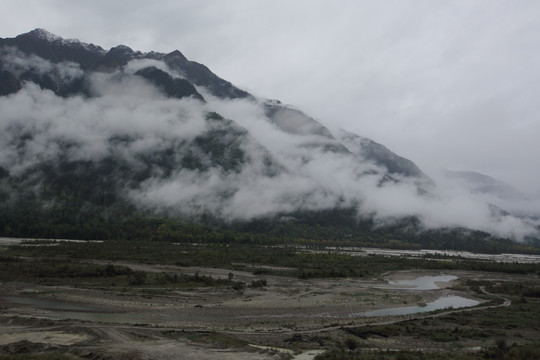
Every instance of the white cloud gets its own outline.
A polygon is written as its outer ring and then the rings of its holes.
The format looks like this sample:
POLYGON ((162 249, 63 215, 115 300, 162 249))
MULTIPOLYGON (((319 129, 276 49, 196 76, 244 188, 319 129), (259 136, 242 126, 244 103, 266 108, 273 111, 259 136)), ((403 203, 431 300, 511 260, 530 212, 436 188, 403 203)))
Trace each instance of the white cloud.
POLYGON ((145 68, 150 67, 155 67, 161 70, 170 74, 174 74, 176 78, 179 77, 179 74, 175 74, 169 67, 169 66, 162 61, 153 59, 136 59, 128 62, 128 64, 124 67, 124 71, 127 73, 133 74, 138 71, 145 68))
MULTIPOLYGON (((437 167, 476 170, 489 173, 528 191, 538 190, 538 132, 539 60, 537 19, 540 7, 534 2, 509 3, 495 0, 487 12, 479 2, 435 4, 431 1, 343 2, 339 6, 325 2, 219 2, 168 4, 158 8, 142 2, 86 4, 84 12, 70 2, 48 1, 32 3, 45 14, 43 22, 38 22, 38 10, 30 9, 27 17, 14 15, 22 11, 18 2, 8 1, 0 18, 8 29, 20 29, 4 36, 13 36, 39 26, 67 37, 74 37, 106 47, 124 43, 136 49, 168 52, 176 48, 210 67, 215 73, 260 95, 280 98, 295 105, 334 128, 342 127, 372 138, 416 162, 429 173, 437 167), (125 6, 125 16, 113 23, 110 10, 125 6), (162 20, 151 25, 140 20, 146 18, 162 20)), ((168 142, 196 137, 208 128, 203 115, 212 109, 239 123, 287 170, 274 177, 262 176, 262 165, 254 161, 239 174, 223 173, 215 169, 203 174, 183 169, 168 179, 152 179, 133 196, 151 206, 181 206, 183 212, 216 211, 231 217, 247 218, 301 207, 309 209, 361 203, 362 210, 382 218, 418 214, 428 226, 468 226, 509 235, 522 235, 531 229, 512 217, 493 218, 484 198, 440 185, 436 198, 417 197, 415 186, 406 182, 378 187, 380 175, 358 177, 362 173, 378 169, 374 164, 357 164, 352 158, 324 152, 310 145, 328 142, 323 136, 286 134, 268 121, 259 103, 248 101, 219 101, 206 94, 207 106, 188 99, 179 101, 167 99, 143 79, 124 75, 150 65, 171 72, 161 61, 143 60, 128 63, 124 74, 102 74, 91 77, 94 98, 61 99, 28 83, 18 94, 1 99, 0 165, 18 174, 37 161, 56 158, 59 150, 58 139, 71 139, 80 145, 70 156, 81 159, 98 159, 115 150, 130 160, 134 154, 165 146, 168 142), (21 154, 10 134, 23 135, 28 132, 37 132, 21 154), (117 134, 134 137, 128 148, 111 147, 107 139, 117 134)), ((79 77, 80 69, 72 64, 54 65, 31 56, 12 62, 44 73, 55 67, 66 78, 79 77)), ((241 146, 254 153, 261 150, 248 141, 241 146)), ((538 208, 536 199, 526 208, 538 208)))
POLYGON ((0 154, 0 165, 17 174, 40 161, 55 160, 59 154, 59 144, 66 141, 73 142, 77 145, 70 156, 82 160, 98 160, 111 153, 110 138, 116 136, 130 136, 133 140, 127 149, 123 149, 126 157, 165 145, 170 141, 177 141, 191 138, 205 131, 206 125, 204 120, 205 110, 192 99, 175 100, 164 98, 157 90, 142 79, 111 74, 97 74, 91 79, 96 97, 87 99, 79 96, 64 99, 56 96, 52 91, 42 90, 35 84, 29 82, 17 93, 0 99, 1 114, 0 119, 0 144, 3 150, 0 154), (32 135, 29 139, 21 143, 17 138, 32 135))
POLYGON ((324 0, 296 1, 244 1, 166 2, 157 6, 141 1, 94 1, 82 5, 60 0, 5 0, 0 17, 5 33, 0 36, 11 37, 39 26, 66 37, 75 37, 107 48, 123 43, 140 50, 169 52, 178 48, 190 58, 209 66, 214 72, 257 95, 280 99, 296 105, 316 118, 381 142, 401 155, 414 160, 424 169, 448 168, 480 171, 500 178, 527 192, 539 192, 537 180, 540 174, 536 155, 540 150, 536 135, 540 130, 536 115, 539 111, 537 98, 540 92, 540 72, 537 65, 540 59, 538 22, 540 3, 530 0, 514 2, 492 0, 488 9, 479 1, 437 3, 424 0, 393 0, 381 2, 346 0, 337 5, 324 0))

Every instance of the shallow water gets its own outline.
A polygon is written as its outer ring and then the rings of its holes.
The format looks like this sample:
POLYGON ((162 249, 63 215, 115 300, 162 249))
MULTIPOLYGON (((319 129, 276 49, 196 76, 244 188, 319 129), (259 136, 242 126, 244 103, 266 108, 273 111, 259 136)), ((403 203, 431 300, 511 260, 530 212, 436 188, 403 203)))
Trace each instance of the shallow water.
POLYGON ((478 305, 481 302, 474 300, 465 298, 458 296, 445 296, 428 303, 424 306, 418 305, 414 306, 390 308, 376 310, 353 314, 356 316, 370 317, 385 316, 395 316, 429 312, 449 308, 457 309, 459 308, 470 307, 478 305))
MULTIPOLYGON (((15 296, 5 296, 3 300, 13 303, 32 306, 42 309, 53 310, 45 316, 59 320, 72 319, 95 322, 124 323, 134 324, 143 323, 156 324, 170 322, 172 319, 166 315, 160 314, 155 314, 117 313, 100 312, 95 309, 85 306, 66 303, 57 301, 15 296)), ((478 301, 457 296, 445 296, 424 305, 390 308, 351 314, 353 316, 369 317, 382 316, 395 316, 422 313, 448 308, 456 308, 469 307, 479 305, 478 301)), ((424 276, 409 280, 389 281, 385 288, 395 289, 428 290, 439 289, 438 283, 452 281, 458 278, 452 275, 441 275, 437 276, 424 276)), ((296 314, 264 314, 239 316, 239 318, 262 317, 276 318, 293 317, 328 317, 326 313, 304 315, 296 314)))
MULTIPOLYGON (((170 317, 161 314, 149 315, 130 313, 114 313, 92 312, 90 308, 82 306, 32 298, 16 297, 2 297, 3 300, 18 304, 29 305, 43 309, 54 310, 44 316, 54 319, 61 320, 73 319, 94 322, 109 323, 144 324, 156 324, 170 322, 170 317)), ((459 308, 477 306, 481 302, 458 296, 446 296, 428 303, 424 306, 420 305, 382 309, 358 313, 350 314, 353 316, 363 317, 394 316, 424 313, 447 308, 459 308)), ((299 316, 298 314, 278 315, 274 314, 270 315, 258 315, 257 317, 268 317, 299 316)), ((320 314, 315 316, 325 317, 326 314, 320 314)), ((305 315, 312 318, 315 315, 305 315)))

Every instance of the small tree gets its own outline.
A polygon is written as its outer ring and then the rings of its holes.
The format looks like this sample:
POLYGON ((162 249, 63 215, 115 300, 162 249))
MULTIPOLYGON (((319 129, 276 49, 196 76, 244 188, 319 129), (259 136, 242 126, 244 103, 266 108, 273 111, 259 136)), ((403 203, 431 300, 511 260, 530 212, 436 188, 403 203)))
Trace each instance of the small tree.
POLYGON ((243 282, 234 282, 231 287, 235 290, 241 293, 242 293, 245 287, 245 283, 243 282))
POLYGON ((350 353, 352 353, 358 347, 358 343, 356 339, 352 338, 347 338, 344 342, 345 346, 348 348, 350 353))
POLYGON ((258 279, 260 280, 255 280, 251 281, 251 285, 249 285, 253 288, 258 288, 265 287, 267 285, 267 281, 264 279, 258 279))
POLYGON ((501 338, 495 340, 495 343, 497 347, 500 352, 504 352, 508 348, 506 340, 507 339, 501 338))
POLYGON ((142 285, 145 283, 147 274, 143 271, 135 271, 132 276, 129 284, 132 285, 142 285))

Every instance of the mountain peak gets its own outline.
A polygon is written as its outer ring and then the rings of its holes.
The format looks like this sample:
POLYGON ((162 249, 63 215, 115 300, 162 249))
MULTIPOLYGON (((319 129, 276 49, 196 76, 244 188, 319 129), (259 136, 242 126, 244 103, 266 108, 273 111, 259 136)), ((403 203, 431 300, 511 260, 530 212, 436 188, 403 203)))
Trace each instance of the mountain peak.
POLYGON ((37 28, 27 33, 22 35, 28 35, 41 39, 51 42, 58 40, 62 40, 62 37, 61 37, 46 30, 42 28, 37 28))
POLYGON ((110 51, 116 51, 120 52, 133 53, 133 49, 128 46, 124 45, 118 45, 110 49, 110 51))
POLYGON ((165 55, 165 58, 169 59, 178 58, 182 60, 183 61, 187 61, 187 59, 179 50, 175 50, 165 55))
MULTIPOLYGON (((19 35, 14 39, 31 42, 26 46, 19 43, 14 44, 19 48, 23 48, 27 47, 29 52, 36 52, 35 46, 45 46, 47 49, 49 44, 56 47, 83 48, 88 51, 103 54, 106 52, 102 48, 93 44, 84 43, 77 39, 66 39, 50 32, 42 28, 37 28, 29 32, 19 35), (36 43, 42 43, 42 45, 36 45, 36 43)), ((48 57, 43 54, 37 54, 43 57, 48 57)))

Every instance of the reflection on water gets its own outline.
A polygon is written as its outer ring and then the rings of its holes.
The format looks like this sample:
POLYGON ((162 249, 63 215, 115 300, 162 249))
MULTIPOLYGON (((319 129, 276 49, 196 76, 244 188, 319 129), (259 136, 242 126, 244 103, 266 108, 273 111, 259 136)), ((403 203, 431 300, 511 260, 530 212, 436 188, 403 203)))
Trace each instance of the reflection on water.
POLYGON ((429 312, 449 308, 454 308, 454 309, 466 307, 470 307, 478 305, 480 301, 465 298, 458 296, 445 296, 447 297, 442 297, 432 302, 428 303, 424 306, 417 305, 417 306, 402 307, 381 309, 378 310, 363 312, 354 315, 368 317, 385 316, 395 316, 429 312))
MULTIPOLYGON (((371 317, 384 316, 395 316, 429 312, 444 309, 451 308, 455 309, 476 306, 481 302, 459 296, 446 296, 430 302, 423 306, 419 305, 405 307, 389 308, 351 314, 353 316, 371 317)), ((151 317, 140 314, 128 313, 111 313, 77 312, 58 311, 51 314, 49 316, 56 319, 75 319, 87 321, 98 322, 128 323, 132 324, 143 323, 161 323, 171 319, 157 315, 151 317)), ((238 316, 241 317, 255 317, 259 318, 264 317, 297 316, 302 316, 297 314, 279 315, 260 314, 256 316, 238 316)), ((312 317, 315 315, 304 315, 307 317, 312 317)), ((319 314, 318 316, 325 316, 325 314, 319 314)))
MULTIPOLYGON (((110 323, 149 324, 165 323, 171 321, 170 317, 166 314, 117 313, 97 312, 93 308, 81 305, 71 304, 50 300, 13 296, 4 296, 2 300, 13 303, 33 306, 37 308, 51 310, 46 316, 57 320, 73 319, 85 321, 110 323)), ((381 309, 377 310, 350 314, 354 316, 370 317, 385 316, 395 316, 429 312, 442 309, 470 307, 478 305, 479 301, 457 296, 445 296, 424 305, 381 309)), ((458 278, 450 275, 441 275, 439 276, 425 276, 412 280, 390 281, 389 285, 396 289, 407 289, 422 290, 439 289, 438 282, 448 282, 458 278)), ((237 316, 241 318, 250 317, 262 318, 267 317, 303 317, 298 314, 260 314, 254 315, 237 316)), ((317 314, 305 314, 306 317, 327 317, 327 312, 317 314)))
POLYGON ((425 276, 419 277, 413 280, 409 280, 389 281, 389 285, 394 289, 402 289, 425 290, 432 290, 441 288, 436 283, 449 282, 457 279, 457 277, 452 275, 440 275, 438 276, 425 276))

